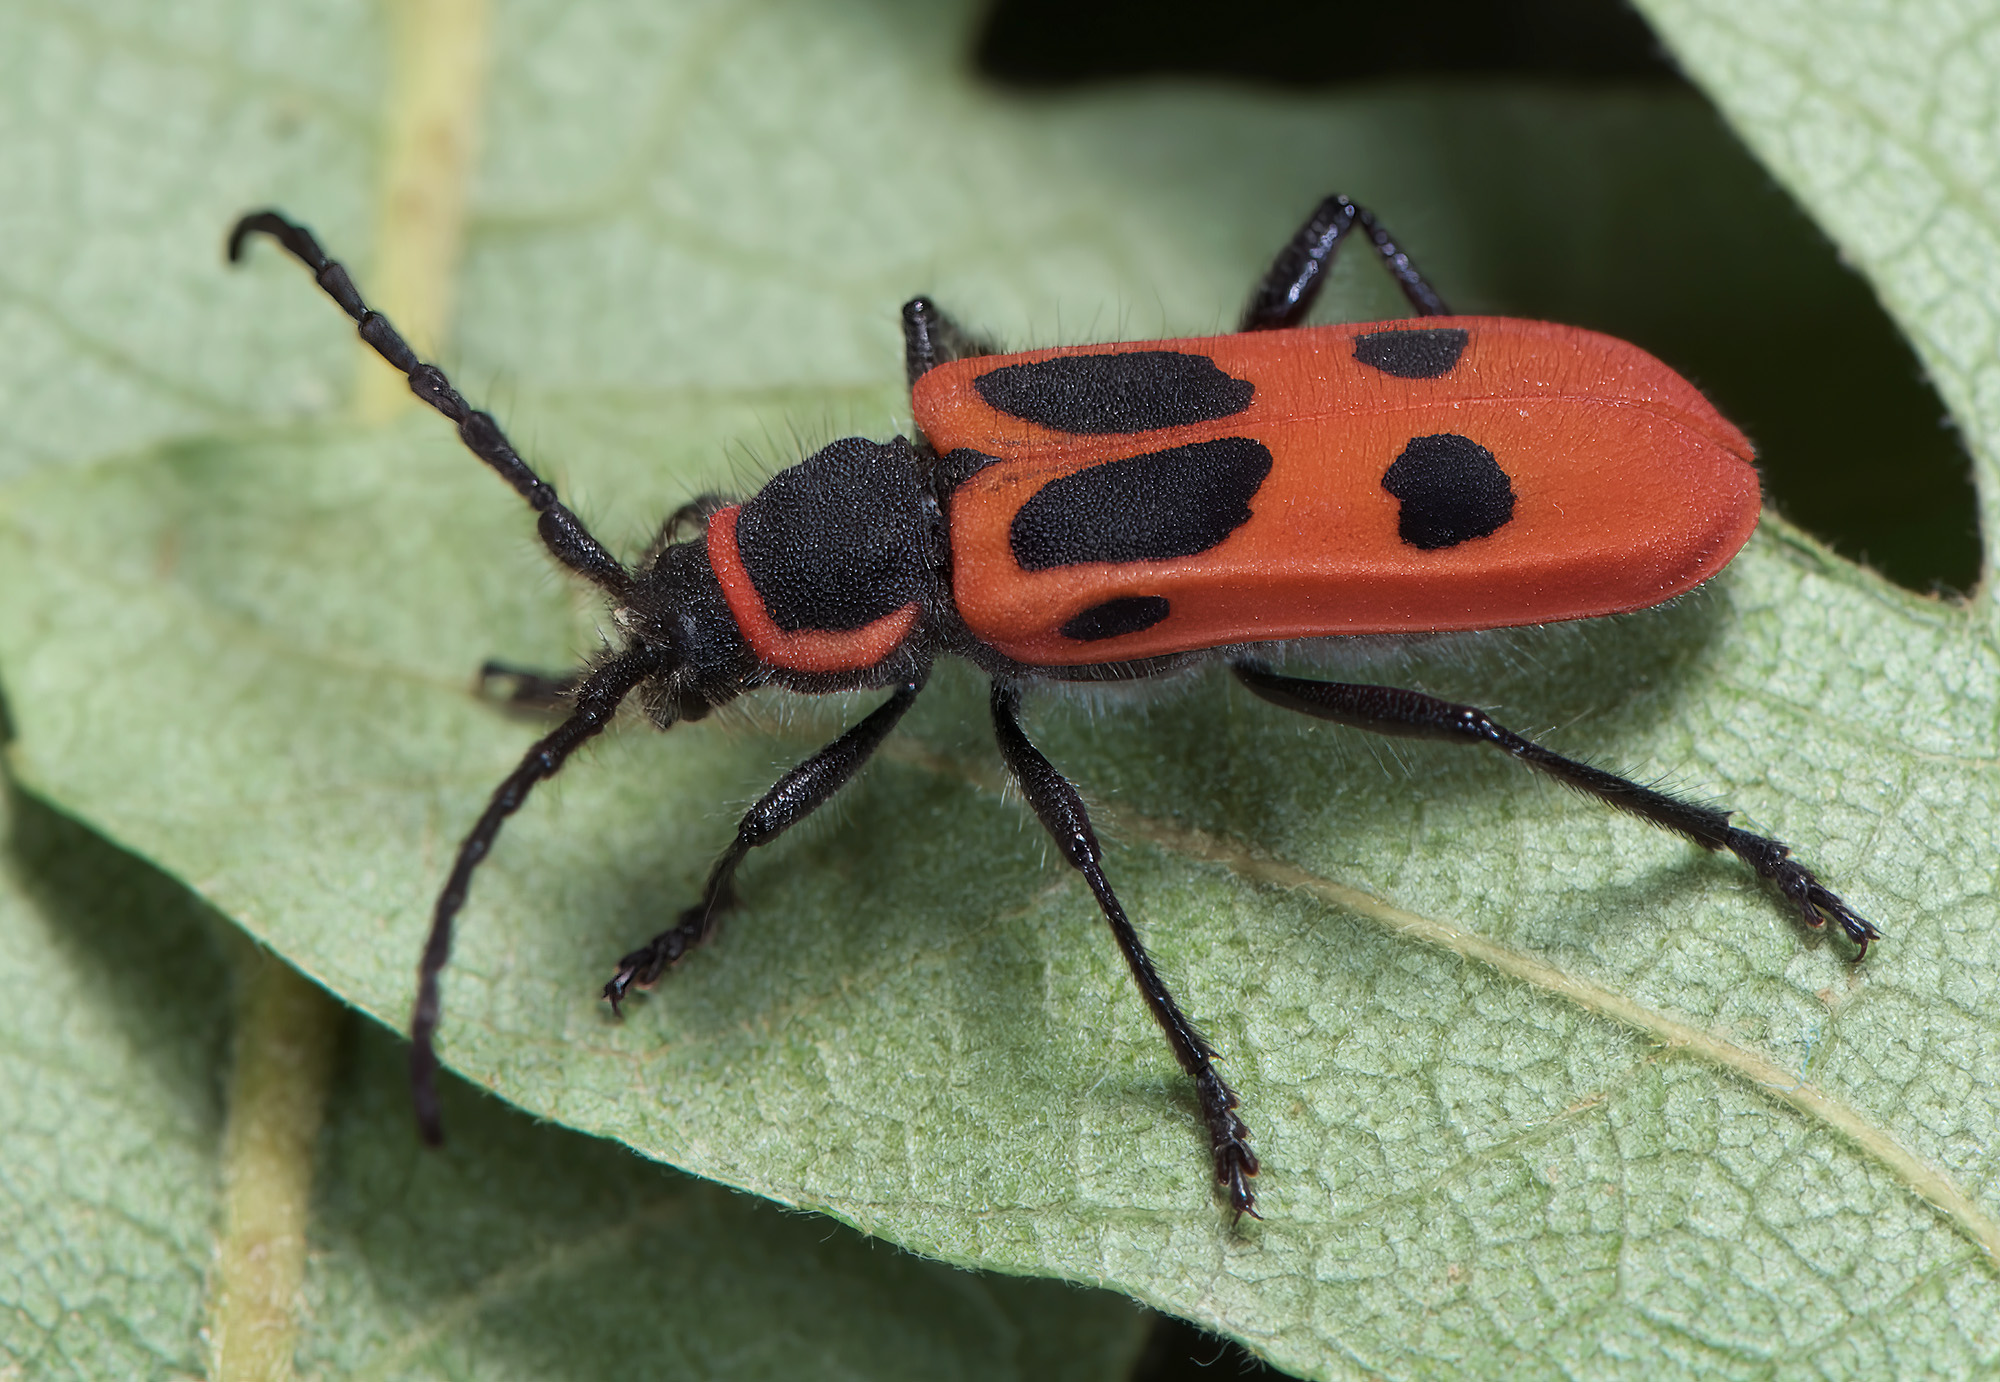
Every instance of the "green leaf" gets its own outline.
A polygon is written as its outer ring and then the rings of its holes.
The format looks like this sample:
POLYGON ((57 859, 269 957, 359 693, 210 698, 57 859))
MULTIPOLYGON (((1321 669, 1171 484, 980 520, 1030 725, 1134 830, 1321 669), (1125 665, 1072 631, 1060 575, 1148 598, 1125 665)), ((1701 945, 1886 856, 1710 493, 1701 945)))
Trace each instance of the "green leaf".
MULTIPOLYGON (((638 1370, 683 1377, 1110 1378, 1128 1370, 1145 1317, 1118 1297, 1034 1281, 968 1274, 863 1242, 857 1235, 649 1165, 619 1148, 540 1124, 453 1084, 446 1091, 458 1138, 444 1155, 426 1155, 409 1135, 404 1051, 376 1025, 352 1022, 321 1145, 299 1367, 307 1376, 590 1378, 638 1370)), ((40 804, 0 796, 0 997, 11 1018, 0 1065, 0 1160, 7 1168, 0 1214, 0 1367, 8 1377, 185 1377, 203 1371, 202 1299, 218 1205, 219 1092, 213 1074, 226 1048, 232 976, 217 918, 184 890, 40 804)))
MULTIPOLYGON (((1801 853, 1887 933, 1862 967, 1800 936, 1742 869, 1557 792, 1496 757, 1297 724, 1203 676, 1135 705, 1035 704, 1030 730, 1091 797, 1119 889, 1186 1003, 1227 1055, 1262 1157, 1261 1222, 1232 1227, 1213 1195, 1194 1103, 1081 888, 1001 789, 975 678, 945 667, 884 757, 820 820, 753 860, 724 935, 615 1023, 595 996, 612 960, 690 901, 739 808, 873 698, 820 705, 761 696, 721 723, 617 734, 534 798, 480 875, 446 990, 445 1059, 529 1111, 953 1261, 1108 1284, 1242 1338, 1288 1369, 1318 1375, 1658 1370, 1963 1372, 1989 1357, 1995 1332, 1994 1065, 1996 655, 1987 608, 1922 600, 1842 562, 1774 518, 1727 574, 1691 600, 1623 620, 1403 651, 1367 673, 1485 704, 1556 746, 1735 805, 1801 853)), ((918 5, 624 10, 610 4, 510 13, 501 24, 450 370, 501 417, 603 535, 636 550, 663 512, 703 490, 741 488, 822 438, 907 429, 894 306, 922 290, 1012 343, 1214 330, 1311 200, 1336 187, 1377 207, 1463 309, 1544 312, 1532 283, 1613 251, 1653 266, 1640 287, 1719 333, 1804 310, 1819 284, 1789 267, 1787 210, 1760 201, 1701 107, 1678 95, 1400 89, 1307 100, 1164 88, 1026 103, 961 79, 962 13, 918 5), (1566 230, 1539 234, 1532 208, 1553 202, 1566 230), (1690 229, 1691 202, 1735 213, 1690 229)), ((224 281, 212 239, 245 206, 283 202, 366 275, 361 131, 325 112, 299 115, 291 139, 346 151, 252 191, 274 145, 188 198, 207 238, 64 221, 80 265, 74 319, 109 337, 133 295, 197 304, 203 341, 240 324, 259 346, 211 365, 187 347, 125 350, 163 378, 213 371, 219 421, 155 411, 8 458, 27 477, 0 494, 0 661, 23 780, 183 880, 344 999, 400 1026, 431 896, 484 796, 538 732, 475 700, 469 674, 485 657, 556 664, 592 649, 602 612, 549 576, 519 506, 427 415, 366 429, 324 418, 283 426, 278 403, 343 394, 342 318, 274 252, 224 281), (127 278, 118 236, 146 239, 146 276, 127 278)), ((1997 312, 1963 293, 1898 309, 1977 354, 1997 312)), ((32 417, 90 411, 96 394, 57 369, 17 387, 32 417)), ((1342 266, 1330 312, 1394 314, 1394 296, 1361 264, 1342 266)), ((288 85, 230 92, 260 130, 288 85)), ((1970 123, 1940 115, 1918 145, 1941 159, 1970 123)))

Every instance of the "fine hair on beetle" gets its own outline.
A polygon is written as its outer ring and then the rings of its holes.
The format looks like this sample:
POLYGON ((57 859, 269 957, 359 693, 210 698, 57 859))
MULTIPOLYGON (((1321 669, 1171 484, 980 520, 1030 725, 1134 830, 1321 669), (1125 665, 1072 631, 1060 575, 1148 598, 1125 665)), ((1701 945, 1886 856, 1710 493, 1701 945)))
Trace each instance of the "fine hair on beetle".
MULTIPOLYGON (((1020 711, 1028 689, 1064 687, 1096 713, 1219 660, 1257 702, 1384 738, 1487 745, 1578 794, 1748 866, 1810 931, 1834 922, 1860 961, 1879 931, 1777 840, 1730 824, 1730 810, 1556 753, 1477 708, 1410 687, 1281 673, 1280 661, 1421 669, 1440 651, 1490 630, 1576 623, 1657 608, 1716 577, 1748 540, 1763 505, 1750 442, 1689 383, 1639 347, 1579 328, 1522 319, 1453 315, 1402 245, 1362 206, 1331 195, 1292 234, 1257 281, 1233 333, 1004 352, 922 296, 901 309, 913 436, 833 438, 731 494, 699 493, 661 520, 635 564, 616 556, 437 367, 423 362, 306 229, 273 210, 246 214, 228 237, 230 259, 263 234, 306 265, 371 346, 527 504, 547 554, 607 600, 603 650, 572 672, 489 664, 480 675, 508 704, 553 718, 469 827, 435 900, 411 1017, 411 1089, 422 1136, 442 1140, 435 1041, 454 926, 506 821, 631 702, 661 730, 708 718, 764 688, 858 703, 841 730, 749 806, 693 903, 615 964, 602 992, 615 1013, 706 941, 738 899, 738 864, 831 802, 891 736, 946 655, 986 677, 992 731, 1007 777, 1088 891, 1199 1105, 1215 1188, 1234 1217, 1255 1216, 1259 1157, 1216 1048, 1182 1008, 1117 895, 1082 792, 1029 738, 1020 711), (1385 270, 1413 316, 1376 323, 1305 324, 1339 248, 1351 241, 1385 270)), ((1485 648, 1480 657, 1549 657, 1565 634, 1526 653, 1485 648)))

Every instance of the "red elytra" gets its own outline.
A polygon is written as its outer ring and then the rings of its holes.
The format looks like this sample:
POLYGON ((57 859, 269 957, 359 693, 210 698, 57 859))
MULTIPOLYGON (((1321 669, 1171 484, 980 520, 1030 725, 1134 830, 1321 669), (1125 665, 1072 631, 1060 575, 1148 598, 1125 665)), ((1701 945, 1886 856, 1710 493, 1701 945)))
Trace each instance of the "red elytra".
POLYGON ((969 630, 1020 663, 1067 666, 1298 637, 1485 629, 1584 618, 1645 608, 1687 591, 1724 567, 1755 529, 1761 499, 1749 441, 1683 378, 1635 345, 1577 328, 1516 319, 1452 317, 1466 341, 1454 365, 1436 378, 1402 378, 1357 360, 1355 342, 1408 323, 1323 326, 1190 339, 1044 350, 947 362, 916 381, 912 404, 919 431, 940 454, 964 449, 995 457, 950 493, 952 596, 969 630), (1082 563, 1025 571, 1010 548, 1009 530, 1023 502, 1054 480, 1122 456, 1227 436, 1260 441, 1275 463, 1248 503, 1252 517, 1212 548, 1174 560, 1082 563), (1164 351, 1198 356, 1256 389, 1246 408, 1220 419, 1135 433, 1082 437, 1000 411, 978 393, 975 381, 999 368, 1060 358, 1164 351), (1516 496, 1511 519, 1481 538, 1427 551, 1398 536, 1399 501, 1383 485, 1384 472, 1414 438, 1439 434, 1469 438, 1495 457, 1516 496), (1063 636, 1061 626, 1087 609, 1118 598, 1165 597, 1172 613, 1145 629, 1089 643, 1063 636))
POLYGON ((1730 826, 1729 814, 1553 753, 1472 708, 1406 689, 1284 676, 1261 660, 1288 638, 1491 628, 1635 610, 1678 595, 1718 571, 1749 537, 1760 503, 1749 443, 1681 377, 1636 347, 1587 331, 1529 321, 1453 317, 1383 228, 1344 197, 1325 199, 1259 280, 1237 335, 999 354, 919 297, 902 313, 918 440, 845 438, 778 472, 742 503, 705 495, 669 518, 643 557, 630 566, 613 555, 436 367, 423 363, 304 228, 269 210, 244 216, 229 238, 232 260, 252 233, 276 237, 358 324, 359 334, 528 502, 550 555, 606 593, 623 643, 561 678, 488 666, 516 683, 513 699, 568 711, 499 785, 461 846, 434 906, 412 1021, 412 1090, 425 1139, 441 1138, 434 1041, 454 920, 504 821, 633 695, 663 730, 765 685, 811 694, 884 688, 887 699, 784 777, 744 816, 695 904, 619 965, 603 992, 615 1008, 713 935, 743 858, 822 806, 861 769, 915 701, 938 654, 960 655, 992 677, 990 708, 1002 759, 1066 861, 1080 872, 1201 1106, 1216 1183, 1237 1215, 1254 1214, 1258 1157, 1210 1046, 1180 1008, 1114 894, 1080 793, 1029 741, 1019 721, 1022 685, 1155 677, 1221 650, 1244 689, 1278 707, 1381 734, 1492 745, 1587 796, 1743 861, 1781 892, 1807 927, 1835 920, 1862 955, 1878 932, 1774 839, 1730 826), (1420 321, 1302 328, 1337 246, 1356 233, 1374 246, 1420 321))

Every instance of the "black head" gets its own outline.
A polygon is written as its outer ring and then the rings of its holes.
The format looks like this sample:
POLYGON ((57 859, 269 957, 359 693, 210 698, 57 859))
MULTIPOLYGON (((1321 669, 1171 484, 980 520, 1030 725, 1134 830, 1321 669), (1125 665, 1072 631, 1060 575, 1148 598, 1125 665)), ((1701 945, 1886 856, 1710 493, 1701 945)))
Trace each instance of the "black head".
POLYGON ((638 573, 613 618, 634 643, 659 649, 667 655, 667 666, 640 687, 641 701, 653 722, 663 730, 680 721, 698 720, 761 681, 760 667, 731 615, 701 539, 664 546, 650 565, 638 573))

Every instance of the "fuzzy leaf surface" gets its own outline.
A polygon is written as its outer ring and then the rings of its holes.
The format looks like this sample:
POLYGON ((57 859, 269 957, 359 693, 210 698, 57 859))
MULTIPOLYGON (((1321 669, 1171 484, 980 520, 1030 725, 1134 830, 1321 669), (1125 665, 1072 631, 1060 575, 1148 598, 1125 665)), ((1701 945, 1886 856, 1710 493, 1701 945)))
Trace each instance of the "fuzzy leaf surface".
MULTIPOLYGON (((426 1155, 408 1138, 404 1051, 375 1024, 350 1023, 320 1144, 298 1361, 301 1375, 346 1378, 592 1378, 633 1367, 684 1377, 1116 1378, 1128 1371, 1145 1318, 1119 1297, 1041 1282, 965 1273, 864 1242, 857 1235, 647 1164, 615 1146, 540 1124, 451 1082, 447 1092, 459 1139, 443 1156, 426 1155)), ((0 996, 10 1016, 0 1067, 0 1239, 0 1356, 11 1377, 174 1378, 204 1373, 203 1300, 220 1202, 221 1089, 232 1008, 232 937, 211 910, 160 873, 13 790, 0 800, 0 996)))

